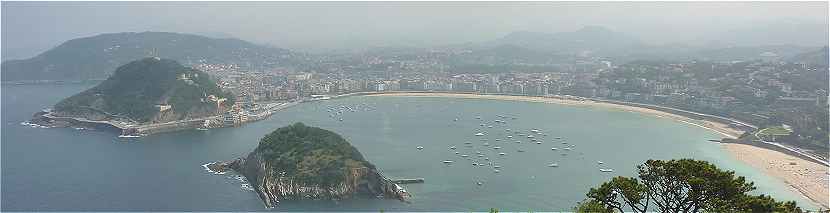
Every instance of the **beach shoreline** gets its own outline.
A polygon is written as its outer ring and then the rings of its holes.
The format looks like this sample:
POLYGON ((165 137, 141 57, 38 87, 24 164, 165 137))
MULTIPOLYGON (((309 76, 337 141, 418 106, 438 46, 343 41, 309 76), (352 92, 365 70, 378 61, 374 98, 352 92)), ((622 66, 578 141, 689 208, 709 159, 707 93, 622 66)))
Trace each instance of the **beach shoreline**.
MULTIPOLYGON (((745 144, 727 143, 721 143, 721 147, 736 159, 761 171, 767 175, 780 180, 787 184, 790 190, 805 197, 815 205, 826 209, 830 208, 828 201, 828 167, 824 165, 777 151, 745 144)), ((502 95, 494 94, 459 93, 425 92, 395 92, 391 93, 368 93, 359 95, 383 97, 434 97, 495 100, 534 102, 575 106, 600 107, 602 108, 632 112, 669 119, 709 130, 720 134, 728 138, 737 138, 745 132, 725 123, 709 120, 700 120, 668 112, 652 109, 580 98, 570 98, 502 95)))

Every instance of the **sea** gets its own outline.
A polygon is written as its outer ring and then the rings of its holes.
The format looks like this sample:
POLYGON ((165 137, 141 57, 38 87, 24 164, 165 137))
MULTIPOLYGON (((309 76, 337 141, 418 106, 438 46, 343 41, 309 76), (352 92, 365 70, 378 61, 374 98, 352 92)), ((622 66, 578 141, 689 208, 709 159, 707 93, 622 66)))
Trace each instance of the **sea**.
POLYGON ((668 159, 691 158, 709 161, 724 169, 732 170, 755 183, 757 194, 768 194, 783 200, 796 200, 801 207, 816 208, 803 197, 789 190, 783 181, 767 176, 760 171, 740 162, 710 139, 721 139, 722 135, 685 123, 638 113, 606 108, 492 100, 422 97, 375 97, 361 96, 300 104, 283 110, 264 120, 232 128, 181 131, 134 138, 118 138, 118 133, 68 128, 42 128, 20 125, 33 114, 93 85, 89 84, 68 84, 64 85, 2 85, 2 126, 0 130, 1 178, 0 210, 5 211, 377 211, 485 211, 494 208, 504 211, 568 211, 585 198, 588 190, 615 176, 635 176, 637 165, 648 159, 668 159), (266 208, 243 178, 232 172, 215 174, 205 170, 203 164, 242 157, 255 148, 262 136, 278 128, 296 122, 331 130, 343 136, 388 178, 424 178, 424 183, 402 185, 412 195, 408 202, 388 199, 359 198, 337 201, 284 201, 274 208, 266 208))

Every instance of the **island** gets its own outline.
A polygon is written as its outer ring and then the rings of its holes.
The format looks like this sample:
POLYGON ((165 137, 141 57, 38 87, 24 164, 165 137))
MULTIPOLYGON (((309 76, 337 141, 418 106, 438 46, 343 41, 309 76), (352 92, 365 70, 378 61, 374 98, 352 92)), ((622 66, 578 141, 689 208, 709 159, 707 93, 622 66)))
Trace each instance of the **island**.
POLYGON ((341 136, 331 131, 315 127, 307 126, 302 123, 297 123, 279 128, 263 137, 256 148, 245 157, 228 162, 219 162, 206 165, 212 170, 222 172, 226 170, 233 170, 245 177, 263 201, 267 207, 273 207, 283 200, 338 200, 360 196, 375 198, 385 198, 398 199, 402 201, 409 196, 405 190, 391 180, 386 178, 377 170, 375 166, 366 160, 361 153, 341 136))
POLYGON ((128 63, 117 68, 110 77, 96 86, 60 101, 51 109, 36 113, 30 123, 48 127, 103 128, 114 128, 121 131, 123 136, 137 136, 143 134, 209 126, 219 122, 222 114, 234 104, 234 95, 219 88, 209 75, 199 70, 184 66, 173 60, 149 57, 128 63))

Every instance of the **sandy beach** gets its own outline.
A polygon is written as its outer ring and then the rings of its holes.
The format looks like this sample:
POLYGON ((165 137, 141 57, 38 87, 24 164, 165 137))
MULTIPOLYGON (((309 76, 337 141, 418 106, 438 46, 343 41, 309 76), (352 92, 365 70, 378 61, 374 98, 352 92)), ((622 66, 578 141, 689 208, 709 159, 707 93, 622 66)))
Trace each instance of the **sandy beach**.
MULTIPOLYGON (((721 146, 739 160, 759 170, 772 177, 780 179, 789 185, 791 190, 805 196, 824 209, 830 208, 828 193, 828 167, 823 165, 773 150, 742 144, 723 143, 721 146)), ((399 93, 389 93, 369 94, 368 96, 430 97, 439 97, 519 101, 547 103, 591 107, 600 107, 631 112, 642 113, 648 115, 666 118, 707 129, 721 134, 730 138, 736 138, 745 132, 731 127, 727 124, 705 120, 698 120, 679 115, 657 110, 624 105, 583 100, 542 97, 499 95, 450 93, 425 93, 415 92, 411 93, 401 92, 399 93)))

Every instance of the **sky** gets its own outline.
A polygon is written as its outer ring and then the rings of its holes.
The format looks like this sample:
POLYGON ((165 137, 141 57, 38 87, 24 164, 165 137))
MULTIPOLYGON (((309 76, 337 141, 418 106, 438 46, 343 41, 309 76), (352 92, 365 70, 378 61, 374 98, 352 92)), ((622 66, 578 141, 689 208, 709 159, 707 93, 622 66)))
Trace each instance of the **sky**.
POLYGON ((218 37, 231 36, 258 43, 299 50, 310 50, 356 48, 375 46, 430 46, 493 40, 514 31, 561 32, 577 30, 585 26, 601 26, 639 38, 648 43, 657 44, 718 41, 749 45, 767 44, 826 45, 828 36, 828 2, 13 2, 3 1, 2 6, 2 49, 3 59, 31 57, 70 39, 114 32, 166 31, 192 33, 218 37))

